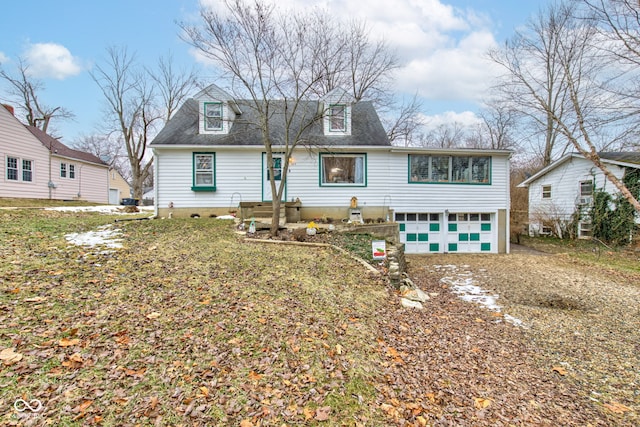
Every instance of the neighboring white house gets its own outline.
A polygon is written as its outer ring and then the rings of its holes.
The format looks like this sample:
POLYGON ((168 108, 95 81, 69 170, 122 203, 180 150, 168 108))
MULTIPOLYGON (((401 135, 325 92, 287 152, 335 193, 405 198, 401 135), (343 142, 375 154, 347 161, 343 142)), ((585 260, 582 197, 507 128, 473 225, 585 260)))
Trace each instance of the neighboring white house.
MULTIPOLYGON (((615 187, 593 163, 577 153, 570 153, 536 173, 517 186, 528 188, 529 210, 529 235, 550 234, 561 234, 564 227, 574 220, 574 214, 581 212, 578 222, 577 238, 591 238, 591 221, 588 215, 588 211, 592 205, 594 189, 601 189, 613 195, 619 193, 615 187)), ((603 162, 607 167, 618 179, 622 179, 627 168, 640 169, 640 153, 630 152, 604 152, 599 154, 603 162)))
POLYGON ((0 105, 0 155, 2 159, 0 170, 2 177, 0 181, 0 197, 69 200, 83 200, 98 203, 107 203, 109 191, 108 166, 94 155, 69 148, 56 139, 51 137, 37 128, 23 125, 14 115, 10 107, 0 105))
MULTIPOLYGON (((297 117, 321 115, 301 136, 305 141, 292 154, 283 198, 288 204, 299 199, 299 216, 303 220, 326 217, 339 221, 352 220, 351 199, 357 197, 357 211, 366 219, 395 221, 399 224, 401 240, 407 253, 473 252, 504 253, 509 252, 509 167, 510 151, 502 150, 404 148, 391 145, 372 104, 366 101, 352 102, 340 91, 332 91, 323 100, 303 103, 297 117)), ((154 156, 155 208, 157 216, 223 215, 237 210, 240 203, 272 201, 265 150, 256 124, 256 115, 248 101, 235 100, 216 86, 211 86, 187 101, 151 143, 154 156)), ((279 101, 269 104, 275 115, 270 124, 273 140, 277 142, 283 126, 276 119, 282 116, 284 103, 279 101)), ((283 155, 274 146, 274 174, 280 177, 284 163, 283 155)))

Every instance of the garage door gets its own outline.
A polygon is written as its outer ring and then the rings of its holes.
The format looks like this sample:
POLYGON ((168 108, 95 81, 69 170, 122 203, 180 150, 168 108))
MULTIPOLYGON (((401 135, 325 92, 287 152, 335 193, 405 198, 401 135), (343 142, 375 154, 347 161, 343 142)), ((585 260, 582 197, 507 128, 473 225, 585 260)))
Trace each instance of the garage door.
POLYGON ((405 244, 405 253, 426 253, 430 252, 435 253, 442 251, 442 214, 438 213, 395 213, 395 220, 399 223, 400 237, 401 242, 405 244))
POLYGON ((491 252, 494 239, 494 227, 492 223, 492 215, 488 213, 458 213, 448 215, 447 236, 447 252, 491 252))
POLYGON ((416 213, 404 212, 395 214, 395 221, 399 224, 400 240, 405 246, 405 253, 424 253, 495 252, 495 228, 494 221, 495 215, 490 213, 416 213))

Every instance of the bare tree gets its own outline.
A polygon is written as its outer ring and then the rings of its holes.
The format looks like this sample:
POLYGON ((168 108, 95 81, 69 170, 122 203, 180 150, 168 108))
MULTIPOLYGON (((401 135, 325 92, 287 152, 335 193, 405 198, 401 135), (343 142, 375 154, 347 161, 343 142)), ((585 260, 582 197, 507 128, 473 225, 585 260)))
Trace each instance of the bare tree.
POLYGON ((129 162, 125 153, 123 152, 124 148, 122 141, 110 135, 96 134, 82 136, 71 144, 76 149, 93 154, 118 171, 123 178, 130 180, 131 176, 129 162))
POLYGON ((498 102, 491 102, 478 114, 482 121, 476 128, 471 137, 471 141, 467 145, 468 147, 498 149, 514 149, 518 146, 515 136, 516 121, 519 113, 508 105, 498 102))
POLYGON ((422 104, 415 94, 412 99, 407 103, 403 102, 399 108, 392 109, 397 113, 393 116, 382 120, 391 143, 397 145, 404 145, 405 147, 413 145, 415 140, 418 136, 423 126, 423 122, 419 119, 422 112, 422 104))
POLYGON ((545 46, 549 46, 547 68, 553 69, 554 82, 562 86, 562 92, 552 92, 558 96, 551 96, 549 80, 540 79, 540 75, 549 76, 549 72, 541 74, 535 63, 527 61, 508 48, 501 53, 495 51, 491 57, 505 68, 520 97, 540 115, 548 118, 548 128, 564 138, 575 150, 594 163, 640 214, 640 204, 636 198, 616 176, 601 161, 597 151, 603 147, 611 146, 627 138, 629 134, 638 131, 636 98, 627 94, 635 93, 636 83, 626 64, 610 54, 612 45, 599 34, 592 22, 576 17, 576 12, 582 11, 566 4, 550 6, 547 14, 540 17, 540 29, 554 30, 552 41, 541 37, 545 46))
POLYGON ((564 73, 557 57, 562 42, 565 37, 572 37, 572 16, 568 5, 558 4, 551 4, 546 11, 540 11, 536 17, 532 19, 524 29, 520 30, 501 48, 489 52, 489 58, 506 69, 507 73, 496 86, 496 94, 500 94, 504 102, 521 113, 523 117, 529 120, 538 135, 542 136, 543 142, 541 152, 543 166, 549 165, 557 153, 560 131, 557 123, 552 116, 552 112, 562 119, 568 96, 568 89, 564 73))
POLYGON ((26 123, 31 126, 37 127, 46 133, 50 130, 49 126, 52 119, 56 118, 63 119, 71 119, 75 116, 69 111, 63 107, 51 107, 44 104, 38 97, 44 89, 44 83, 36 78, 29 76, 29 66, 22 58, 18 59, 17 75, 13 76, 3 69, 0 68, 0 77, 9 83, 9 88, 8 92, 10 96, 9 102, 14 103, 17 108, 25 115, 26 123))
POLYGON ((246 97, 257 118, 256 126, 260 129, 265 150, 273 199, 273 212, 270 233, 275 236, 278 231, 281 203, 291 155, 298 145, 310 143, 305 137, 307 129, 323 117, 323 111, 308 108, 308 101, 316 100, 324 91, 348 83, 344 89, 353 93, 356 100, 374 91, 387 76, 394 63, 383 45, 376 45, 372 51, 366 33, 359 26, 346 34, 327 17, 317 12, 307 13, 278 13, 275 7, 258 0, 247 3, 243 0, 224 0, 224 12, 201 9, 200 14, 202 21, 200 26, 181 24, 183 39, 216 65, 230 83, 231 91, 240 98, 246 97), (280 185, 276 185, 273 163, 274 148, 283 154, 283 164, 280 185), (270 131, 274 125, 282 129, 281 138, 270 131))
POLYGON ((171 58, 160 59, 157 74, 150 70, 139 67, 134 56, 129 54, 125 47, 120 49, 109 47, 107 51, 108 57, 105 65, 98 65, 91 75, 102 91, 106 101, 108 117, 111 118, 107 131, 117 133, 119 139, 123 142, 130 168, 133 198, 142 199, 144 184, 151 171, 153 159, 147 155, 147 146, 157 130, 171 115, 175 109, 186 97, 195 84, 194 73, 184 74, 176 73, 172 67, 171 58))
POLYGON ((451 122, 449 123, 443 123, 421 135, 421 140, 420 145, 425 147, 438 148, 453 148, 463 146, 466 138, 468 128, 459 122, 451 122))

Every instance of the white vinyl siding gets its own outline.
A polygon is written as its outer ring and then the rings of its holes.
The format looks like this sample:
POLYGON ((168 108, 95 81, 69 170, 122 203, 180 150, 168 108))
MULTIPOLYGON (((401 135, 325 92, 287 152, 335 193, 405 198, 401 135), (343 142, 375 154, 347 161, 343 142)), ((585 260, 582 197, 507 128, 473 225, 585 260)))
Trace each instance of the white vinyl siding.
MULTIPOLYGON (((579 157, 573 157, 529 184, 529 211, 530 233, 534 234, 544 232, 541 219, 551 216, 559 220, 569 221, 579 205, 584 204, 586 196, 580 194, 587 188, 583 189, 582 182, 592 182, 593 189, 603 189, 612 194, 617 191, 611 183, 600 170, 594 167, 592 162, 579 157), (547 191, 549 197, 545 197, 547 191)), ((624 169, 616 165, 606 165, 612 173, 620 179, 624 176, 624 169)))

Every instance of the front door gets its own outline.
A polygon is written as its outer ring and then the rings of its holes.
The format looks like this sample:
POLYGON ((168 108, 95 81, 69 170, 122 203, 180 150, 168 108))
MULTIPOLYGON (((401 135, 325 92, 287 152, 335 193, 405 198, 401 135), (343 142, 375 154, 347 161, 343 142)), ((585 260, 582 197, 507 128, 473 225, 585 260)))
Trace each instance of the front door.
MULTIPOLYGON (((273 196, 270 181, 270 170, 267 163, 267 154, 263 152, 263 157, 262 161, 263 169, 262 201, 273 201, 273 196)), ((272 157, 273 159, 273 170, 276 188, 277 192, 282 182, 282 177, 284 162, 284 155, 280 153, 274 153, 272 157)), ((286 200, 286 186, 282 194, 282 201, 286 200)))

